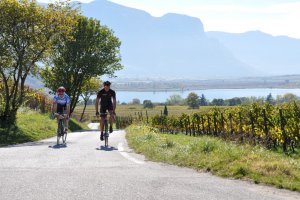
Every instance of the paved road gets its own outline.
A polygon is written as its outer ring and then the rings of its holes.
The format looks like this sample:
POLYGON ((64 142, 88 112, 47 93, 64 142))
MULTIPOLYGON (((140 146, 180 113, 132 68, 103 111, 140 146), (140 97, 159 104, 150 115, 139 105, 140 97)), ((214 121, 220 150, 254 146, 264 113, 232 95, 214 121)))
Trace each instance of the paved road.
POLYGON ((64 199, 106 199, 123 200, 148 199, 152 200, 157 199, 161 200, 168 199, 174 200, 193 199, 239 199, 268 199, 272 200, 281 199, 300 199, 300 193, 281 190, 270 187, 252 184, 244 181, 230 180, 213 176, 207 173, 200 173, 190 169, 182 168, 159 163, 150 162, 145 160, 143 156, 135 154, 127 147, 124 131, 114 131, 109 138, 110 148, 103 148, 103 142, 99 142, 99 133, 94 131, 88 131, 69 134, 67 146, 55 146, 56 137, 37 142, 8 147, 4 148, 0 148, 0 199, 4 200, 23 199, 21 200, 47 199, 51 200, 64 199))

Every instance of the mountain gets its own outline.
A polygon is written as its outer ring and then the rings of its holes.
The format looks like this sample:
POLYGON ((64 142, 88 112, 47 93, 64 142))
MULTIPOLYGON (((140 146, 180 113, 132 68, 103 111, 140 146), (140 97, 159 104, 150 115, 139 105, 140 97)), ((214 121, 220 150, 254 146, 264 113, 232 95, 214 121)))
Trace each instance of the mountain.
POLYGON ((230 50, 233 54, 236 57, 243 62, 246 63, 255 68, 263 73, 268 73, 272 75, 296 74, 300 74, 300 40, 291 38, 284 36, 279 36, 275 37, 271 35, 258 31, 250 31, 252 32, 240 33, 233 34, 235 33, 213 32, 206 32, 207 36, 218 40, 230 50))
POLYGON ((154 17, 143 11, 123 6, 104 0, 96 0, 92 2, 80 4, 83 15, 99 19, 102 25, 106 25, 114 31, 116 36, 122 41, 121 52, 124 70, 117 72, 118 77, 144 78, 142 77, 155 78, 209 78, 230 77, 253 76, 259 74, 257 70, 247 63, 241 60, 230 51, 228 47, 221 43, 219 40, 208 37, 204 31, 202 22, 197 18, 171 13, 165 15, 161 17, 154 17))

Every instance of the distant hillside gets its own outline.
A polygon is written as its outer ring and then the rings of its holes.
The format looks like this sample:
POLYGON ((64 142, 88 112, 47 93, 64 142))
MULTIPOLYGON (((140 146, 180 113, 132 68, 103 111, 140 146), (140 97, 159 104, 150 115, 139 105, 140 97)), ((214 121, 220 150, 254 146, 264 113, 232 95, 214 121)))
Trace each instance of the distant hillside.
POLYGON ((238 58, 242 61, 254 67, 263 73, 268 73, 272 75, 293 74, 300 74, 300 40, 291 38, 284 36, 275 37, 264 33, 259 31, 253 31, 249 32, 237 34, 220 32, 208 32, 206 33, 209 37, 217 39, 223 44, 232 52, 234 56, 238 58))
POLYGON ((161 17, 154 17, 143 11, 123 6, 104 0, 96 0, 96 1, 81 5, 83 14, 89 17, 93 17, 98 19, 104 24, 115 31, 115 33, 122 41, 121 53, 123 62, 125 69, 116 74, 123 77, 139 78, 144 77, 155 78, 159 77, 164 78, 207 78, 232 77, 258 75, 258 73, 249 65, 241 61, 236 57, 221 43, 217 40, 208 38, 204 31, 202 22, 199 19, 183 15, 175 14, 168 14, 161 17))
POLYGON ((202 22, 197 18, 171 13, 165 15, 161 17, 154 17, 144 11, 119 5, 106 0, 96 0, 89 3, 81 4, 82 12, 86 16, 96 18, 100 20, 102 25, 106 25, 113 30, 122 42, 121 50, 122 62, 125 67, 123 71, 117 72, 118 77, 122 79, 133 79, 137 80, 152 79, 158 80, 165 79, 215 79, 262 76, 281 75, 300 74, 300 40, 282 36, 278 37, 274 37, 268 34, 257 31, 248 32, 239 34, 219 32, 204 32, 204 28, 202 22))

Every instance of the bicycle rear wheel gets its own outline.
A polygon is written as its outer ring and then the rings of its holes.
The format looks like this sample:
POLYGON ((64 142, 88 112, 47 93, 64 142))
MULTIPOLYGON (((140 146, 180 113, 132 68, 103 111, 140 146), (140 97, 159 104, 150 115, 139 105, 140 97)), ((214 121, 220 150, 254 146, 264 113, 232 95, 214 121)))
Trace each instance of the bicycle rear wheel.
POLYGON ((108 138, 109 137, 105 136, 105 147, 108 147, 108 138))

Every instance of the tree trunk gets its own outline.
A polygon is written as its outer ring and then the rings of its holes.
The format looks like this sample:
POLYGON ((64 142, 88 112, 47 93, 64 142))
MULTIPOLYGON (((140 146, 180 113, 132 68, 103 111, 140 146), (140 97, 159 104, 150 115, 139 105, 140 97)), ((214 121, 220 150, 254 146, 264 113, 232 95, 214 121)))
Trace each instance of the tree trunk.
POLYGON ((88 100, 84 99, 84 103, 85 102, 84 106, 80 119, 80 121, 82 121, 86 108, 88 100))
POLYGON ((16 121, 16 116, 17 112, 12 110, 10 110, 7 112, 5 111, 0 117, 0 127, 6 129, 7 129, 15 125, 16 121))

